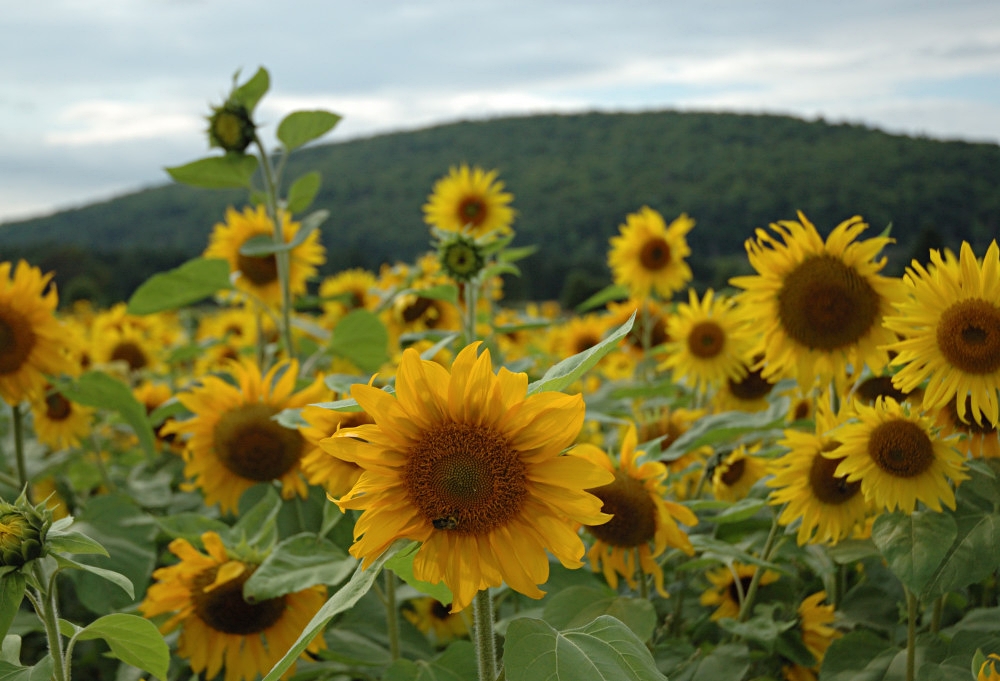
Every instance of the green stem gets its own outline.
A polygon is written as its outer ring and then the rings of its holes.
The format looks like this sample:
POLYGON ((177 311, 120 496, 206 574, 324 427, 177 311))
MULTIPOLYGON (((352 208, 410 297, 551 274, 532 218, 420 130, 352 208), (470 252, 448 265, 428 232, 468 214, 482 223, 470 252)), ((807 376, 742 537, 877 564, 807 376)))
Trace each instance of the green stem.
POLYGON ((945 595, 942 595, 936 599, 933 606, 931 623, 930 628, 931 632, 935 634, 939 632, 943 613, 945 595))
POLYGON ((917 610, 917 598, 908 588, 904 587, 907 604, 907 636, 906 681, 913 681, 915 677, 916 630, 917 610))
POLYGON ((391 660, 395 661, 400 658, 400 632, 396 599, 396 574, 390 570, 384 570, 385 586, 384 601, 386 609, 388 637, 391 660))
POLYGON ((497 677, 493 603, 488 587, 480 591, 476 594, 473 604, 474 623, 479 681, 495 681, 497 677))
MULTIPOLYGON (((285 249, 274 254, 279 282, 282 304, 282 334, 288 358, 296 357, 293 343, 291 325, 290 259, 290 252, 285 249)), ((274 226, 274 243, 280 246, 284 244, 283 226, 278 214, 278 190, 277 183, 270 160, 265 148, 259 137, 255 135, 255 142, 260 154, 262 173, 264 180, 267 215, 272 219, 274 226)))
MULTIPOLYGON (((738 621, 745 622, 751 614, 758 587, 764 571, 762 567, 758 566, 752 577, 743 601, 741 605, 738 617, 738 621)), ((773 520, 771 528, 760 556, 762 561, 767 561, 769 560, 775 544, 777 535, 777 530, 779 525, 778 520, 781 512, 776 512, 773 516, 773 520)))
POLYGON ((640 595, 643 600, 649 600, 649 591, 646 576, 641 567, 640 560, 639 549, 635 547, 634 552, 636 564, 636 569, 638 573, 638 579, 640 590, 640 595))
POLYGON ((30 483, 27 471, 24 442, 23 414, 19 405, 12 405, 15 455, 19 485, 26 492, 26 496, 30 499, 31 495, 30 483))
POLYGON ((36 559, 34 568, 35 572, 35 577, 41 589, 47 587, 47 592, 39 591, 37 604, 41 605, 42 610, 38 614, 44 624, 50 655, 53 661, 53 681, 69 681, 69 674, 68 661, 64 656, 61 636, 58 626, 57 594, 54 579, 50 581, 46 580, 45 575, 40 563, 36 559))
POLYGON ((463 285, 466 308, 466 313, 464 321, 464 328, 465 344, 469 345, 477 339, 476 327, 478 300, 478 291, 480 283, 479 278, 477 277, 463 285))

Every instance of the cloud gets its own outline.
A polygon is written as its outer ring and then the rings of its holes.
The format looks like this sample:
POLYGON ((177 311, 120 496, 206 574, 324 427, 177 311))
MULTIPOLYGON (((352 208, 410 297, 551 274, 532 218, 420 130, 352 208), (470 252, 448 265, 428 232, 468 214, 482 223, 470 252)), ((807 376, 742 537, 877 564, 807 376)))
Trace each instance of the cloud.
POLYGON ((101 100, 85 100, 71 105, 58 114, 56 119, 63 128, 48 132, 43 135, 45 145, 71 147, 114 144, 119 142, 195 135, 206 126, 204 119, 176 108, 176 104, 101 100))

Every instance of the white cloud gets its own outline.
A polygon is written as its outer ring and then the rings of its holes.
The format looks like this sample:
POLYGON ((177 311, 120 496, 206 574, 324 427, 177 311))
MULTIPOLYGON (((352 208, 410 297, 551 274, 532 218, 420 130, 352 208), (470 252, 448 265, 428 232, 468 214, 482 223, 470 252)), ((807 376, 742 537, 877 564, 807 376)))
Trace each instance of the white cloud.
POLYGON ((205 127, 205 119, 177 109, 175 104, 98 100, 87 100, 70 105, 55 117, 61 127, 43 135, 44 144, 55 146, 71 146, 106 145, 126 141, 193 135, 205 127))

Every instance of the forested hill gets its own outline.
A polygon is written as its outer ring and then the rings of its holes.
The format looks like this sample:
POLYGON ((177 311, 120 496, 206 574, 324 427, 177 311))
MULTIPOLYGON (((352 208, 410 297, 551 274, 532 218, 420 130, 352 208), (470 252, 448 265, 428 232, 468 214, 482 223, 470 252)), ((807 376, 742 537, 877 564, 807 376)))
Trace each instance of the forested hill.
MULTIPOLYGON (((428 233, 420 211, 435 180, 462 162, 497 170, 515 198, 517 245, 537 244, 539 252, 523 263, 524 279, 509 285, 513 297, 572 298, 607 282, 607 245, 628 213, 648 204, 670 219, 685 211, 698 223, 689 236, 698 284, 719 286, 746 264, 744 243, 757 227, 804 212, 825 235, 839 221, 859 213, 870 223, 869 237, 891 224, 896 243, 888 253, 894 274, 915 255, 925 259, 928 246, 953 246, 967 239, 980 251, 1000 232, 1000 145, 940 141, 892 135, 859 126, 805 121, 787 116, 665 112, 645 113, 547 115, 466 122, 309 148, 291 156, 286 178, 314 169, 322 172, 323 186, 313 207, 331 211, 321 237, 329 252, 325 273, 356 265, 375 270, 385 261, 410 260, 428 248, 428 233)), ((217 192, 165 185, 46 217, 0 226, 0 259, 24 256, 45 269, 55 269, 62 292, 76 295, 97 291, 107 301, 125 298, 147 276, 202 253, 213 225, 222 219, 226 205, 244 203, 245 192, 217 192)))

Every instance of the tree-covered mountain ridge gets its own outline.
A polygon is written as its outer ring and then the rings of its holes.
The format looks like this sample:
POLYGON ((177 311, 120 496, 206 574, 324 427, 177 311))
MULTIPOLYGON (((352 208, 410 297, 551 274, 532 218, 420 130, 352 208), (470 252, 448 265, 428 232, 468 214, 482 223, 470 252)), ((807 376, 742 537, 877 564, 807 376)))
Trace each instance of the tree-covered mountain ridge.
MULTIPOLYGON (((841 220, 860 214, 871 226, 865 236, 873 236, 892 223, 888 270, 898 274, 913 256, 925 259, 928 246, 956 247, 966 239, 980 252, 1000 231, 1000 145, 947 141, 890 134, 867 127, 773 115, 665 111, 539 115, 467 121, 310 147, 291 155, 285 175, 289 182, 309 170, 319 170, 324 181, 312 207, 331 211, 321 235, 329 257, 324 273, 359 266, 377 271, 382 262, 408 261, 428 249, 429 237, 421 209, 436 180, 460 163, 496 170, 514 198, 516 246, 537 245, 537 254, 522 262, 523 276, 509 288, 513 297, 550 298, 569 295, 566 288, 595 289, 609 279, 606 261, 608 242, 628 214, 649 205, 670 220, 684 211, 697 222, 689 237, 697 283, 719 287, 737 271, 747 271, 744 243, 757 228, 804 213, 825 236, 841 220)), ((149 275, 202 253, 214 224, 222 220, 227 206, 247 203, 247 192, 202 190, 166 183, 106 201, 0 227, 0 259, 23 257, 55 273, 63 290, 72 282, 109 300, 123 299, 149 275)))

